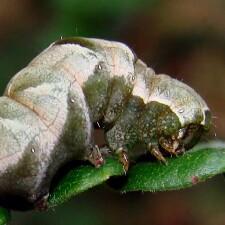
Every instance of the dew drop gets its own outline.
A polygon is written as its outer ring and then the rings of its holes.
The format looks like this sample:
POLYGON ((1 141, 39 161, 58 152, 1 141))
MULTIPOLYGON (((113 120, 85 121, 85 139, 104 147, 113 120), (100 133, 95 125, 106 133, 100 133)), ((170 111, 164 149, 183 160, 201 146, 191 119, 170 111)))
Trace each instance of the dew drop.
POLYGON ((180 113, 184 113, 184 109, 183 108, 179 109, 178 113, 179 112, 180 113))
POLYGON ((185 128, 183 128, 179 130, 178 133, 178 134, 177 138, 179 139, 183 138, 185 134, 187 129, 185 128))
POLYGON ((102 67, 99 63, 98 68, 100 70, 102 70, 102 67))
POLYGON ((70 100, 73 104, 75 101, 72 97, 70 100))
POLYGON ((31 152, 34 153, 35 153, 35 149, 33 148, 31 148, 31 152))
POLYGON ((34 194, 32 194, 31 197, 31 199, 35 200, 36 199, 36 195, 34 194))

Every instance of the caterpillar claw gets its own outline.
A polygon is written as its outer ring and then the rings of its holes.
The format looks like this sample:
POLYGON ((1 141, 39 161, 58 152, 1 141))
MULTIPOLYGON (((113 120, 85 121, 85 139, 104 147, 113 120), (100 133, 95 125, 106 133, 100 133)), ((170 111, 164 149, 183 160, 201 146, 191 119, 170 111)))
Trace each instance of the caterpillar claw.
POLYGON ((159 140, 159 145, 166 151, 172 155, 173 155, 177 156, 179 153, 180 142, 179 139, 178 139, 174 136, 168 138, 162 137, 160 137, 159 140))
POLYGON ((150 142, 148 145, 148 151, 158 160, 162 162, 166 165, 168 164, 166 159, 164 157, 160 151, 158 146, 156 145, 152 145, 150 142))
POLYGON ((126 174, 129 168, 129 163, 130 165, 129 159, 127 153, 127 152, 124 148, 120 147, 122 148, 118 148, 116 152, 117 156, 118 154, 119 160, 123 166, 124 172, 126 174))
POLYGON ((98 146, 96 145, 92 146, 91 145, 90 152, 87 157, 87 160, 97 168, 98 168, 102 165, 104 164, 104 158, 103 158, 100 150, 98 146))
POLYGON ((48 209, 48 201, 49 193, 46 194, 40 199, 36 202, 34 208, 39 211, 47 211, 48 209))

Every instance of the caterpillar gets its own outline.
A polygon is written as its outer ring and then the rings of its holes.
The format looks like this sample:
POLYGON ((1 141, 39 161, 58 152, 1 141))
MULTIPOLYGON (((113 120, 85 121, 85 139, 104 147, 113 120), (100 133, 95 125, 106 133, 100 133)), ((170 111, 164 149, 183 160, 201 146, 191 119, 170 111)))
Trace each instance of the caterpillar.
POLYGON ((126 167, 127 160, 134 155, 140 155, 149 152, 161 161, 166 162, 165 152, 175 155, 185 151, 195 144, 203 132, 209 130, 211 122, 210 110, 204 100, 189 86, 167 75, 157 74, 143 62, 124 44, 107 40, 73 37, 59 40, 55 42, 42 52, 12 78, 8 84, 0 101, 0 204, 12 208, 24 207, 29 208, 33 207, 48 194, 50 185, 57 170, 68 162, 75 159, 82 160, 88 160, 96 166, 100 166, 104 160, 103 153, 106 148, 110 154, 119 154, 121 160, 126 167), (105 146, 98 148, 93 137, 94 127, 104 130, 105 146), (15 205, 15 199, 19 202, 20 207, 15 205))

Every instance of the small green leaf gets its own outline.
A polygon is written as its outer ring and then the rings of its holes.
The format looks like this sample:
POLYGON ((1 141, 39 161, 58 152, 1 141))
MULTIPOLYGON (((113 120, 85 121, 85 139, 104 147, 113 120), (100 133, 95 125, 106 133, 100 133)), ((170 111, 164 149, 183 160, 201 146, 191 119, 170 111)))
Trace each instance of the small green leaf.
POLYGON ((221 173, 225 172, 225 147, 210 148, 198 149, 195 146, 195 150, 187 152, 183 156, 171 159, 168 159, 168 164, 167 166, 157 163, 141 163, 136 165, 129 171, 127 183, 122 187, 122 192, 133 191, 149 191, 153 192, 157 191, 176 190, 183 188, 189 187, 221 173))
MULTIPOLYGON (((187 152, 182 156, 167 159, 169 165, 165 165, 158 162, 139 162, 129 169, 127 176, 127 180, 123 180, 122 186, 120 190, 123 192, 134 191, 149 191, 153 192, 157 191, 176 190, 183 188, 189 187, 221 173, 225 173, 225 144, 220 142, 212 142, 205 144, 196 146, 191 150, 187 152)), ((50 207, 58 205, 66 201, 72 197, 106 181, 111 177, 125 175, 122 166, 117 158, 108 158, 105 164, 99 168, 95 168, 90 165, 84 165, 72 170, 64 177, 62 179, 52 192, 48 202, 50 207)))
POLYGON ((10 211, 4 208, 0 208, 0 225, 6 225, 10 219, 11 218, 10 211))
POLYGON ((60 182, 50 195, 49 200, 49 207, 55 206, 60 204, 64 202, 72 197, 93 187, 102 183, 107 180, 112 176, 115 176, 122 175, 124 172, 122 165, 119 163, 117 159, 112 158, 108 158, 105 164, 99 168, 94 168, 93 166, 89 165, 81 166, 69 172, 60 182))

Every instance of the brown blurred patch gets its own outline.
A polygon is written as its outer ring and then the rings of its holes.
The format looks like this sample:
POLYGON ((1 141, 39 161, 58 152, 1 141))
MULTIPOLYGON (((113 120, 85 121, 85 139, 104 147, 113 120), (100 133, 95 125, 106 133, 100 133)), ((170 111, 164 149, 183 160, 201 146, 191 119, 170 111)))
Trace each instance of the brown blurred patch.
POLYGON ((1 0, 0 13, 0 40, 3 40, 7 38, 7 36, 16 34, 16 32, 31 30, 32 30, 34 26, 41 23, 44 16, 44 14, 40 15, 40 2, 33 1, 27 0, 19 0, 21 1, 13 0, 1 0))
POLYGON ((219 33, 224 36, 225 35, 224 31, 225 25, 225 15, 224 10, 225 4, 223 0, 218 0, 214 1, 208 0, 197 0, 199 1, 192 0, 186 1, 178 0, 172 0, 168 1, 164 1, 164 4, 159 8, 160 12, 157 17, 159 21, 158 25, 162 28, 163 33, 171 33, 176 32, 176 36, 180 33, 189 32, 198 32, 202 30, 209 32, 214 32, 219 33))
POLYGON ((186 60, 186 64, 185 62, 180 69, 185 76, 187 82, 191 84, 204 97, 212 111, 213 117, 213 121, 217 135, 217 136, 221 138, 225 138, 225 53, 223 49, 209 48, 200 48, 192 52, 186 60))

